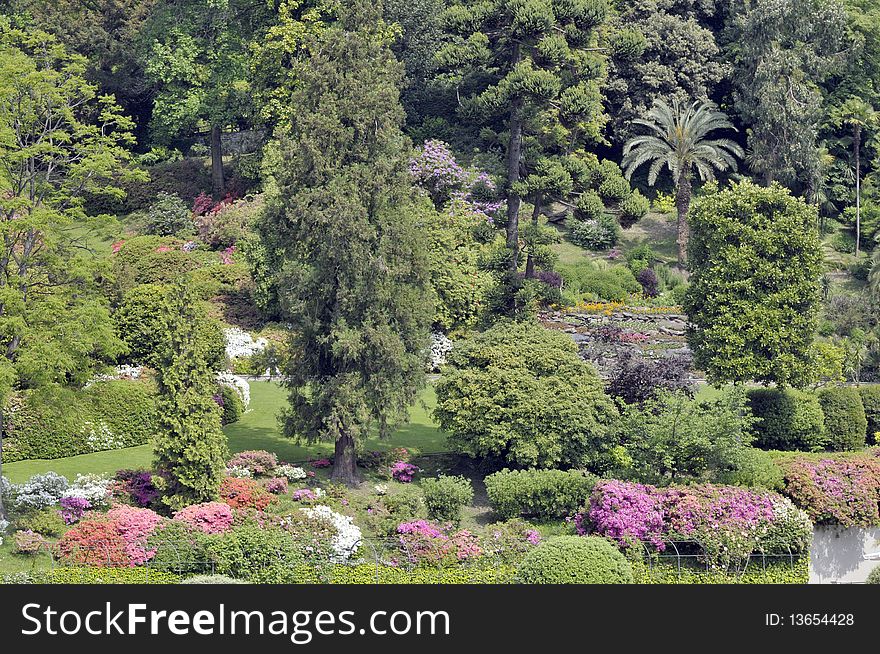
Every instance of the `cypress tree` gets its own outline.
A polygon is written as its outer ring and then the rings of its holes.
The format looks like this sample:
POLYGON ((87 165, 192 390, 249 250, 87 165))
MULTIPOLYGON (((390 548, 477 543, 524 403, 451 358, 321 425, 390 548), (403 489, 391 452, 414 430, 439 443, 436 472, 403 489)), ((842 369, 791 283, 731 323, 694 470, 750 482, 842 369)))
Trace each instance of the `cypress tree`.
POLYGON ((213 398, 216 387, 215 376, 208 363, 208 348, 204 340, 199 338, 198 324, 201 317, 194 304, 194 299, 184 286, 177 286, 169 301, 167 321, 168 329, 168 342, 160 354, 157 375, 158 393, 159 430, 154 447, 154 464, 164 481, 164 501, 168 507, 175 510, 191 504, 203 502, 216 498, 228 454, 226 438, 221 429, 221 416, 219 407, 213 398))
POLYGON ((413 147, 400 131, 405 117, 398 99, 403 70, 388 48, 394 33, 381 19, 380 11, 375 5, 361 1, 345 9, 337 24, 310 40, 310 58, 296 70, 299 82, 289 101, 298 110, 269 149, 267 210, 258 229, 274 268, 283 318, 290 326, 289 354, 285 372, 290 406, 283 419, 286 434, 305 441, 328 440, 336 442, 332 478, 347 484, 357 484, 356 445, 375 424, 382 436, 405 417, 422 384, 432 303, 423 231, 419 228, 407 163, 413 147))

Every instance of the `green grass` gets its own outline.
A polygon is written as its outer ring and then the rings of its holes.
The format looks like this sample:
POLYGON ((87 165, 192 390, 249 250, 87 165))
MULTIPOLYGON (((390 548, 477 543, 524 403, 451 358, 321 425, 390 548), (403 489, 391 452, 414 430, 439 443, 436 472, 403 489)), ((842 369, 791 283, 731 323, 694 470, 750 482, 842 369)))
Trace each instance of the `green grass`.
MULTIPOLYGON (((286 403, 286 391, 275 382, 251 382, 251 407, 239 422, 224 427, 231 452, 256 449, 265 449, 276 453, 282 460, 294 462, 332 453, 334 445, 325 442, 308 445, 300 445, 281 434, 277 416, 286 403)), ((4 465, 2 473, 15 483, 21 483, 31 476, 51 470, 70 478, 80 474, 92 473, 105 474, 124 468, 151 467, 152 449, 147 445, 119 450, 107 451, 52 460, 26 460, 4 465)), ((380 441, 376 435, 366 441, 365 448, 369 450, 403 446, 416 449, 422 453, 433 453, 445 451, 445 434, 440 431, 430 416, 436 402, 433 385, 428 385, 411 411, 409 423, 402 426, 389 438, 380 441)))

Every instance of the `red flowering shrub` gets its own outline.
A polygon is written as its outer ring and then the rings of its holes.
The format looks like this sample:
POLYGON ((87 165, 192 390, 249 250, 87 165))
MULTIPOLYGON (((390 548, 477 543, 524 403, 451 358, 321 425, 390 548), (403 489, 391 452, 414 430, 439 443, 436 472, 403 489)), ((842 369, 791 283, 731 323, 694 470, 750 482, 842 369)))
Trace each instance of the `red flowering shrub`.
POLYGON ((104 519, 95 519, 82 521, 63 535, 57 544, 57 553, 60 560, 65 563, 75 565, 100 566, 126 566, 130 564, 126 551, 126 542, 113 523, 104 519))
POLYGON ((816 522, 829 523, 838 523, 844 526, 880 526, 880 460, 875 456, 856 455, 844 457, 818 459, 806 457, 798 457, 782 462, 785 481, 784 493, 816 522))
POLYGON ((252 479, 227 477, 222 481, 219 492, 221 500, 234 509, 243 508, 252 508, 262 511, 275 499, 265 489, 252 479))
POLYGON ((206 534, 224 533, 232 527, 233 521, 233 511, 229 504, 218 502, 210 502, 188 506, 174 514, 174 520, 180 521, 206 534))

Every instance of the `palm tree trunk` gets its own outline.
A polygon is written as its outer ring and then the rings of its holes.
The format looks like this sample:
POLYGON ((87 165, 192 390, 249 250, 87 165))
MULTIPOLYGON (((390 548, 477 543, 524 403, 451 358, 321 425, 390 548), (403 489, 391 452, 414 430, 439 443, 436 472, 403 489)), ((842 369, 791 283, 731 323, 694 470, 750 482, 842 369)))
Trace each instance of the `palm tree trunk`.
POLYGON ((687 262, 687 251, 689 236, 689 228, 687 220, 691 199, 692 191, 691 182, 688 173, 682 173, 679 178, 676 190, 677 230, 678 260, 681 267, 685 267, 687 262))
MULTIPOLYGON (((532 223, 535 233, 537 234, 538 225, 542 201, 542 194, 538 193, 534 200, 534 208, 532 216, 532 223)), ((525 277, 531 279, 535 276, 533 251, 534 247, 533 245, 529 250, 526 263, 525 277)))
POLYGON ((331 480, 343 483, 348 486, 355 486, 360 483, 360 476, 357 469, 357 458, 354 438, 349 434, 345 434, 336 439, 335 448, 333 468, 331 474, 331 480))

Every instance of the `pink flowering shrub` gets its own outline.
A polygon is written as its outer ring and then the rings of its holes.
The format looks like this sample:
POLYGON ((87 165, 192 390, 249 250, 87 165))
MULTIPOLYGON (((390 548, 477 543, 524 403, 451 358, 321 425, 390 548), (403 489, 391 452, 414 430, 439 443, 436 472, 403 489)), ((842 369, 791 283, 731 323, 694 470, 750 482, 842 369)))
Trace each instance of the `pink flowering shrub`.
POLYGON ((188 506, 176 512, 173 519, 184 523, 206 534, 213 534, 224 533, 232 527, 234 517, 232 509, 228 504, 220 502, 210 502, 188 506))
POLYGON ((152 558, 155 553, 155 549, 147 549, 147 539, 155 530, 162 518, 152 510, 120 505, 107 512, 107 518, 113 523, 125 543, 125 552, 131 566, 142 565, 152 558))
POLYGON ((799 507, 806 511, 813 521, 821 523, 836 523, 846 526, 880 526, 880 514, 877 509, 880 504, 880 460, 876 457, 861 455, 852 455, 847 457, 815 459, 806 457, 793 458, 782 463, 785 481, 784 493, 799 507))
POLYGON ((738 487, 708 484, 663 488, 614 480, 600 481, 594 489, 588 509, 576 515, 575 524, 580 535, 593 533, 610 538, 623 547, 630 547, 639 542, 651 544, 657 551, 663 551, 669 541, 693 541, 699 543, 703 554, 714 564, 726 564, 745 557, 756 551, 779 553, 771 550, 801 552, 809 547, 812 526, 806 516, 777 494, 738 487))
POLYGON ((314 460, 310 463, 312 467, 321 469, 322 468, 327 468, 331 466, 332 462, 327 458, 320 459, 314 460))
POLYGON ((276 494, 285 494, 288 489, 288 480, 283 477, 276 477, 268 480, 266 484, 266 490, 271 493, 276 494))
POLYGON ((244 451, 236 454, 231 458, 227 464, 227 468, 244 468, 249 470, 254 476, 270 474, 278 465, 277 455, 264 450, 253 450, 251 451, 244 451))
POLYGON ((82 517, 85 511, 92 507, 91 502, 85 498, 77 497, 62 497, 59 502, 61 509, 59 513, 62 519, 66 525, 72 525, 79 521, 82 517))
POLYGON ((483 552, 478 536, 466 529, 456 531, 450 534, 436 524, 422 519, 401 523, 397 528, 399 548, 408 561, 414 564, 447 565, 482 556, 483 552))
POLYGON ((309 489, 298 489, 292 493, 292 498, 296 501, 312 501, 317 499, 317 498, 313 491, 309 489))
POLYGON ((410 463, 400 460, 391 465, 390 470, 392 478, 401 483, 408 483, 412 482, 414 475, 419 471, 418 467, 410 463))

